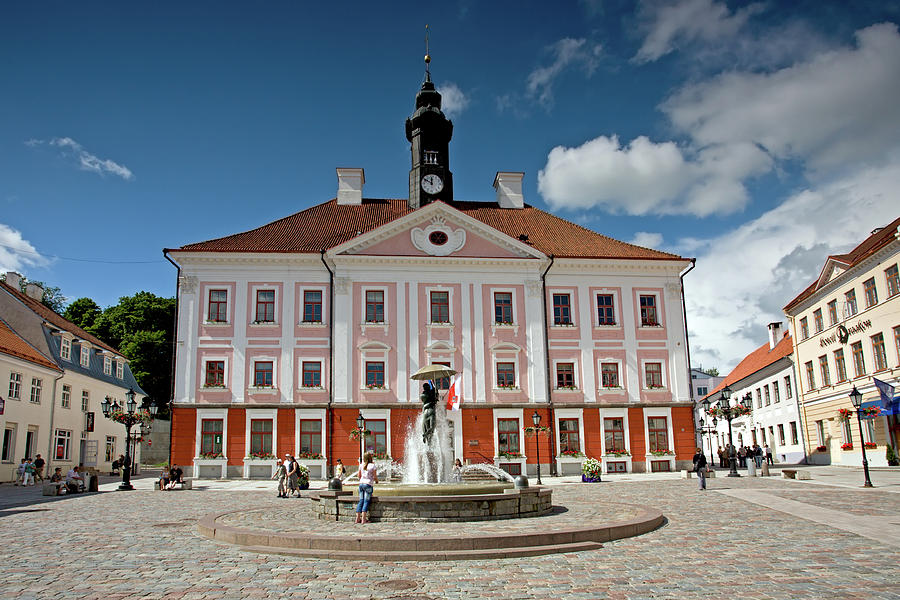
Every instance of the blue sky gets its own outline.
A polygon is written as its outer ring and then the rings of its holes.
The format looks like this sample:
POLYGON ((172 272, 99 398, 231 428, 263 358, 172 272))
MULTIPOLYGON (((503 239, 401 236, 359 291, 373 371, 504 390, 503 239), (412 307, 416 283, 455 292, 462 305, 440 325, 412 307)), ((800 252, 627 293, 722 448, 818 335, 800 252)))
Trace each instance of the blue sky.
POLYGON ((490 200, 496 170, 525 170, 525 201, 616 238, 698 258, 697 268, 685 279, 693 363, 726 369, 766 338, 765 324, 781 317, 779 309, 816 276, 825 256, 856 244, 874 228, 898 217, 900 173, 900 2, 730 2, 683 0, 662 3, 598 0, 575 2, 111 3, 4 3, 0 10, 0 266, 59 287, 70 300, 88 295, 104 307, 141 290, 174 295, 175 272, 160 250, 249 229, 334 197, 338 165, 366 168, 366 197, 405 197, 410 153, 402 128, 423 75, 424 24, 431 25, 432 74, 455 126, 450 156, 457 200, 490 200))

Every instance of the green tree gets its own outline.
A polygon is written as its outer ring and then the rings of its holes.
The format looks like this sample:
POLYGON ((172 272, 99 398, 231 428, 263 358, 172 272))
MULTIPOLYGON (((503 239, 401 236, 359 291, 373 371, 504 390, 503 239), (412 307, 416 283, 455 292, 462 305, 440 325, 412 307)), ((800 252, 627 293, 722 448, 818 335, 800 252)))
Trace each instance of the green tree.
POLYGON ((68 306, 62 316, 83 329, 87 330, 92 327, 98 317, 101 315, 102 311, 95 301, 87 297, 83 297, 75 300, 68 306))
POLYGON ((711 376, 719 376, 719 372, 717 368, 708 368, 710 369, 705 369, 703 372, 711 376))
POLYGON ((176 302, 174 298, 159 297, 149 292, 142 291, 132 296, 121 297, 118 304, 106 308, 93 322, 87 330, 105 342, 118 349, 128 359, 132 371, 139 385, 164 411, 171 394, 171 373, 174 332, 174 322, 176 302))
MULTIPOLYGON (((60 288, 55 286, 50 286, 41 281, 35 280, 31 280, 23 276, 20 278, 20 292, 25 293, 27 283, 34 283, 40 285, 43 289, 43 296, 40 302, 55 312, 61 315, 66 306, 67 299, 62 293, 60 288)), ((6 281, 5 273, 0 278, 0 279, 6 281)))

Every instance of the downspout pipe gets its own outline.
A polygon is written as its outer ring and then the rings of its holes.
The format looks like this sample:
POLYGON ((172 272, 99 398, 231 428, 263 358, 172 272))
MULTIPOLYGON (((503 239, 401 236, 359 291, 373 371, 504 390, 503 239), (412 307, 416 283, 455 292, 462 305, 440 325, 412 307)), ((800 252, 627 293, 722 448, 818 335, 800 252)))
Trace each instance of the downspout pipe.
POLYGON ((328 446, 326 470, 331 477, 332 473, 333 445, 333 407, 334 347, 334 317, 333 313, 334 293, 334 273, 325 260, 325 254, 327 249, 323 248, 320 252, 320 258, 322 262, 329 274, 329 303, 328 308, 329 330, 329 368, 328 391, 328 403, 326 411, 326 433, 328 441, 328 446))
MULTIPOLYGON (((549 333, 548 312, 546 288, 546 276, 550 269, 554 263, 554 255, 549 254, 550 262, 547 267, 541 275, 542 293, 542 302, 544 333, 545 365, 546 365, 546 381, 548 405, 549 417, 549 432, 551 456, 550 457, 550 472, 551 476, 557 476, 556 460, 555 429, 555 421, 552 397, 551 368, 551 360, 549 354, 549 333)), ((536 433, 536 443, 539 443, 539 437, 536 433)))
POLYGON ((172 450, 173 444, 174 402, 175 393, 176 361, 176 354, 178 335, 178 321, 180 305, 180 285, 181 267, 171 259, 166 250, 163 250, 164 257, 177 269, 176 284, 176 303, 173 326, 171 372, 170 397, 168 404, 169 412, 169 441, 168 464, 172 466, 173 462, 172 450))
MULTIPOLYGON (((696 265, 696 258, 692 258, 690 267, 680 274, 682 307, 685 338, 685 345, 687 364, 687 379, 689 391, 689 397, 691 401, 692 409, 692 422, 696 425, 697 416, 691 376, 691 365, 689 339, 686 311, 686 305, 684 287, 684 278, 696 265)), ((695 443, 699 440, 699 445, 702 449, 702 434, 698 434, 695 428, 695 443)))

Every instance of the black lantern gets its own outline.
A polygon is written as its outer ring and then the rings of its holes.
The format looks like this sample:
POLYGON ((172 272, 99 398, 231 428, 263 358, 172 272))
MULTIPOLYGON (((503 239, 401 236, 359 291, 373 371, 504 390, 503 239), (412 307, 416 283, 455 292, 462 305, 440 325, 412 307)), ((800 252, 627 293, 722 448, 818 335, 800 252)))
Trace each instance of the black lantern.
POLYGON ((365 420, 360 410, 356 421, 357 429, 359 433, 360 439, 360 463, 362 463, 364 453, 365 435, 364 430, 365 424, 365 420))
POLYGON ((874 487, 870 479, 865 442, 862 425, 861 409, 863 394, 854 386, 850 394, 851 403, 856 410, 860 436, 860 442, 862 450, 862 461, 865 479, 863 487, 874 487))
MULTIPOLYGON (((119 413, 123 408, 127 408, 127 413, 116 416, 116 421, 122 423, 126 429, 125 455, 122 467, 123 473, 123 480, 118 489, 123 491, 134 490, 130 481, 133 457, 137 450, 131 447, 136 444, 139 437, 131 435, 131 429, 136 425, 140 424, 140 432, 141 436, 150 434, 151 428, 150 423, 144 421, 145 415, 137 410, 136 392, 130 388, 125 394, 127 400, 121 405, 107 395, 101 403, 101 410, 106 418, 112 418, 113 414, 119 413)), ((155 404, 150 401, 149 413, 152 420, 156 413, 155 404)))
POLYGON ((535 431, 536 452, 537 466, 537 482, 539 485, 542 484, 541 477, 541 468, 539 448, 539 432, 538 428, 541 420, 541 415, 535 410, 532 415, 532 419, 535 431))

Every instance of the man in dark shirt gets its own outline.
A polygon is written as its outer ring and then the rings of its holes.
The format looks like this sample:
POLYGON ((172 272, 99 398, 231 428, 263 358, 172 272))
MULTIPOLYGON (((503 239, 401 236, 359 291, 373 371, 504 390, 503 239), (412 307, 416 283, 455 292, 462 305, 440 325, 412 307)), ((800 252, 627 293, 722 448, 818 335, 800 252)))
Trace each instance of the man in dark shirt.
POLYGON ((45 461, 38 453, 33 463, 35 474, 35 479, 38 479, 43 482, 44 481, 43 472, 45 461))

